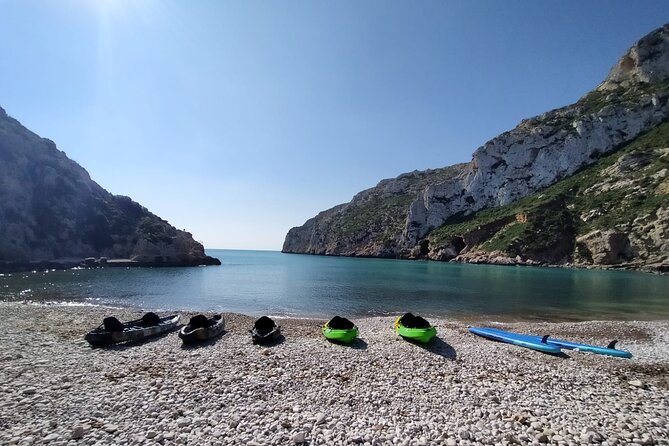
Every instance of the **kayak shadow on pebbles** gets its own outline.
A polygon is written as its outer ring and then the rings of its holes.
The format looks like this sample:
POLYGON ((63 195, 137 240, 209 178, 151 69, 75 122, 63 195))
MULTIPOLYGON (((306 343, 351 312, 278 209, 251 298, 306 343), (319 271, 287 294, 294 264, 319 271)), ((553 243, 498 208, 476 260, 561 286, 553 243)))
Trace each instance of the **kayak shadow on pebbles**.
POLYGON ((225 336, 228 332, 227 330, 223 330, 221 333, 213 338, 207 340, 196 342, 182 342, 180 339, 179 341, 181 344, 181 350, 196 350, 201 348, 205 348, 214 345, 225 336))
POLYGON ((423 343, 415 341, 409 339, 405 339, 405 341, 420 347, 425 350, 453 361, 457 360, 457 353, 453 346, 452 346, 446 342, 438 336, 434 336, 428 343, 423 343))
POLYGON ((115 350, 120 351, 155 342, 165 338, 179 329, 179 326, 178 326, 170 330, 155 336, 133 341, 129 341, 121 343, 113 344, 106 346, 91 346, 92 350, 93 349, 115 350))
POLYGON ((361 338, 358 337, 349 343, 339 342, 335 340, 326 339, 329 343, 334 345, 346 347, 353 349, 362 350, 366 350, 368 347, 368 343, 361 338))

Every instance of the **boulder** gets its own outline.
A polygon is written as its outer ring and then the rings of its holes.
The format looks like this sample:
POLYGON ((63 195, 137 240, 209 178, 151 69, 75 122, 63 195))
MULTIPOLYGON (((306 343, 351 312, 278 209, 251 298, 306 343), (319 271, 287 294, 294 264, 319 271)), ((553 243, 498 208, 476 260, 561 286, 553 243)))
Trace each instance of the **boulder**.
POLYGON ((613 265, 622 263, 630 259, 633 255, 631 244, 627 234, 613 230, 596 230, 577 238, 576 242, 580 249, 588 251, 580 253, 581 259, 589 259, 594 265, 613 265))

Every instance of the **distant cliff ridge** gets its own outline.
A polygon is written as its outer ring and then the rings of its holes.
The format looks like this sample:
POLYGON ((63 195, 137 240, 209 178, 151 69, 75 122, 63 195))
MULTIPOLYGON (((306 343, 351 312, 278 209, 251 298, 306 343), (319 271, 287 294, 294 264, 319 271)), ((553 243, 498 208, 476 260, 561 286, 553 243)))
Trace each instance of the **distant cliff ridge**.
POLYGON ((100 257, 129 259, 144 265, 202 265, 221 264, 218 260, 205 255, 203 246, 195 241, 189 233, 178 230, 128 197, 112 195, 93 181, 85 170, 56 148, 54 143, 31 132, 0 108, 0 269, 10 269, 36 262, 49 262, 66 265, 88 257, 100 257))
MULTIPOLYGON (((669 25, 665 25, 639 40, 612 69, 606 79, 593 91, 585 95, 576 103, 521 122, 517 127, 494 138, 475 151, 471 162, 447 168, 401 175, 397 179, 384 180, 375 187, 355 196, 351 202, 328 210, 309 220, 302 226, 291 229, 286 237, 283 251, 333 255, 397 257, 406 258, 425 257, 447 260, 471 251, 465 242, 435 247, 435 241, 444 239, 429 236, 438 228, 471 218, 479 211, 506 206, 540 191, 599 161, 601 157, 617 150, 659 126, 669 118, 669 25)), ((568 263, 575 259, 572 253, 546 262, 568 263)))

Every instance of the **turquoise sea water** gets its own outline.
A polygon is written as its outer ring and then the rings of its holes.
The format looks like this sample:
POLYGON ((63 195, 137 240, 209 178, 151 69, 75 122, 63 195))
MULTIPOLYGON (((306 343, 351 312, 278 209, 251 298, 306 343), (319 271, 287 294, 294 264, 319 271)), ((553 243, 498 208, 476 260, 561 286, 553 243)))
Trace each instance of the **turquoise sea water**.
POLYGON ((240 312, 255 315, 263 314, 308 316, 393 314, 409 311, 422 314, 471 318, 487 317, 503 320, 586 320, 599 319, 624 320, 669 319, 669 277, 630 272, 474 265, 433 262, 312 256, 263 251, 207 250, 223 262, 221 267, 171 268, 110 268, 11 274, 0 277, 0 299, 138 307, 150 309, 240 312))

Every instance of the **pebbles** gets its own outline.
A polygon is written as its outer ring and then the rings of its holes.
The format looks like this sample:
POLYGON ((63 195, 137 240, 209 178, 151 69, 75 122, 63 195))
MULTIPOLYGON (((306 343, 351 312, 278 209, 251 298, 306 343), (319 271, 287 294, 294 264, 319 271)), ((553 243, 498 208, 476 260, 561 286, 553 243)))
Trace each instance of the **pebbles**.
MULTIPOLYGON (((464 323, 435 319, 440 337, 426 348, 396 339, 390 317, 355 319, 364 341, 348 347, 328 343, 321 338, 318 320, 281 320, 285 341, 271 347, 252 345, 247 330, 254 318, 225 314, 228 333, 208 346, 184 348, 174 334, 133 346, 92 349, 81 339, 87 329, 98 324, 108 310, 92 308, 69 308, 0 303, 0 349, 3 353, 0 374, 0 444, 31 444, 134 445, 206 444, 210 446, 296 444, 424 445, 531 444, 669 444, 669 383, 665 380, 669 369, 668 322, 561 324, 517 324, 506 328, 602 343, 614 332, 636 356, 632 361, 568 352, 569 358, 558 358, 470 336, 464 323), (627 332, 644 333, 635 340, 625 336, 627 332)), ((113 310, 123 318, 137 316, 128 310, 113 310)))

